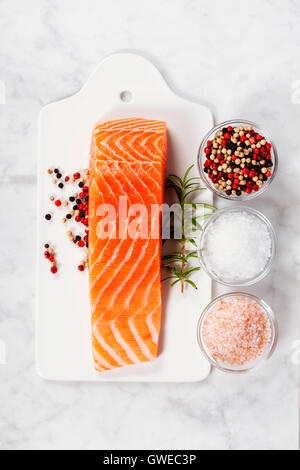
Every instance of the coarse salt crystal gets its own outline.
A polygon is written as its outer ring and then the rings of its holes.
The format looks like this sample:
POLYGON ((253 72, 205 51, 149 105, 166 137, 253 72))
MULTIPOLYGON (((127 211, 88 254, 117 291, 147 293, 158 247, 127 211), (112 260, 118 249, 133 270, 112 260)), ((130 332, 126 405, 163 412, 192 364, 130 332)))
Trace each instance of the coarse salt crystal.
POLYGON ((260 305, 255 301, 248 298, 240 297, 229 297, 218 302, 211 307, 204 321, 202 334, 204 342, 210 353, 215 360, 233 366, 242 366, 256 360, 260 356, 261 356, 271 340, 272 332, 270 321, 268 317, 260 305))
POLYGON ((272 253, 272 241, 270 231, 266 223, 257 216, 242 210, 222 213, 207 227, 202 244, 202 256, 207 267, 216 277, 225 282, 231 283, 238 282, 246 282, 256 278, 264 271, 272 253))

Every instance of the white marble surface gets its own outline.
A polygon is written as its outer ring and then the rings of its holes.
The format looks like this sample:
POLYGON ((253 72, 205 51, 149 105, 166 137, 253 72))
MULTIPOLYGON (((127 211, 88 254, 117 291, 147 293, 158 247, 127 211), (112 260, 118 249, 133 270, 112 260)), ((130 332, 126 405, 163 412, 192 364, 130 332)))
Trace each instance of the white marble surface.
POLYGON ((296 0, 246 0, 242 2, 209 0, 131 0, 40 1, 2 0, 0 4, 0 78, 6 87, 6 104, 0 104, 0 139, 1 209, 2 219, 0 235, 1 274, 0 291, 0 340, 6 343, 6 365, 0 365, 0 447, 7 449, 106 448, 217 449, 298 449, 298 366, 293 364, 293 343, 299 339, 300 205, 300 151, 299 141, 300 105, 292 104, 292 85, 300 76, 300 3, 296 0), (142 52, 159 66, 174 89, 181 94, 208 104, 213 109, 217 121, 243 116, 263 124, 275 138, 280 156, 279 174, 271 189, 251 205, 263 211, 273 222, 277 231, 279 251, 276 264, 269 278, 249 290, 261 296, 274 307, 279 321, 280 339, 277 352, 264 368, 243 376, 230 376, 215 371, 205 382, 197 384, 128 384, 52 383, 43 381, 36 375, 34 354, 36 154, 38 112, 42 105, 77 92, 97 64, 106 55, 117 50, 130 50, 142 52))

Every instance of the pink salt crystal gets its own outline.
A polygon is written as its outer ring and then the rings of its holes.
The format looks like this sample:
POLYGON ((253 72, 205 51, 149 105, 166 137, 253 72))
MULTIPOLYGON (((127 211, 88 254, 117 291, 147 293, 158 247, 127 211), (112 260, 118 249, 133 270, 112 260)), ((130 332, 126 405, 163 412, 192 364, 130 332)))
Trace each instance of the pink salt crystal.
POLYGON ((230 365, 241 366, 257 359, 264 351, 271 339, 272 332, 270 322, 266 314, 260 305, 256 301, 242 297, 230 297, 220 301, 213 305, 206 317, 203 327, 203 338, 207 347, 214 359, 230 365))

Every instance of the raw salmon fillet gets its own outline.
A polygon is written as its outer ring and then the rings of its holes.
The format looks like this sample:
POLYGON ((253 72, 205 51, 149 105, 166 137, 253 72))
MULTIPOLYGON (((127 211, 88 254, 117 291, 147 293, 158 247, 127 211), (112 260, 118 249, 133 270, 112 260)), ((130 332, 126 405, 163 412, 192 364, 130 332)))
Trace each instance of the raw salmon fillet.
POLYGON ((91 148, 90 167, 89 216, 89 272, 92 319, 92 350, 96 370, 100 372, 124 366, 153 360, 157 355, 161 318, 161 239, 159 230, 156 238, 149 234, 142 238, 137 235, 130 237, 120 230, 121 218, 119 202, 121 197, 126 202, 129 212, 135 203, 147 207, 147 215, 139 219, 140 224, 147 222, 149 227, 153 221, 159 223, 159 215, 151 216, 151 205, 162 204, 167 151, 167 131, 165 122, 143 119, 130 118, 97 124, 93 130, 91 148), (110 226, 111 236, 105 238, 102 223, 104 215, 99 213, 98 209, 103 204, 109 204, 114 208, 116 215, 116 223, 110 226))

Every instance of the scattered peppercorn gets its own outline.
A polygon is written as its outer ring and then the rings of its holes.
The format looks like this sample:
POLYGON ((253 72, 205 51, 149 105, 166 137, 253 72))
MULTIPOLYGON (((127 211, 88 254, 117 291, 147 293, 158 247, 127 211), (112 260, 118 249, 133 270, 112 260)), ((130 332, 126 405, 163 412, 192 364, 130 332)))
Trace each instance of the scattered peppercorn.
POLYGON ((56 274, 57 270, 55 258, 54 252, 53 248, 50 248, 48 243, 47 243, 43 246, 48 249, 44 252, 44 257, 49 260, 49 261, 51 264, 51 272, 56 274))
MULTIPOLYGON (((55 199, 55 196, 50 196, 50 200, 59 208, 61 205, 68 206, 69 202, 74 203, 73 209, 62 218, 62 222, 64 223, 71 219, 75 215, 75 221, 83 224, 83 225, 88 226, 88 196, 89 188, 87 184, 89 172, 89 169, 84 170, 85 176, 81 176, 79 172, 74 173, 73 177, 67 176, 64 177, 63 182, 58 182, 62 177, 62 171, 61 173, 57 167, 53 170, 49 168, 48 173, 50 174, 54 173, 55 177, 52 183, 57 184, 60 189, 64 189, 64 182, 72 181, 73 183, 77 180, 78 185, 81 190, 80 194, 75 193, 66 200, 62 201, 59 199, 55 199)), ((86 235, 81 237, 80 235, 74 236, 71 231, 67 231, 67 234, 70 240, 81 248, 88 247, 88 229, 85 230, 86 235)), ((48 243, 43 246, 47 249, 44 254, 51 264, 51 272, 56 273, 58 269, 56 264, 54 251, 48 243)), ((79 271, 84 271, 87 265, 87 256, 78 267, 79 271)), ((45 217, 48 221, 52 218, 51 214, 46 214, 45 217)))

